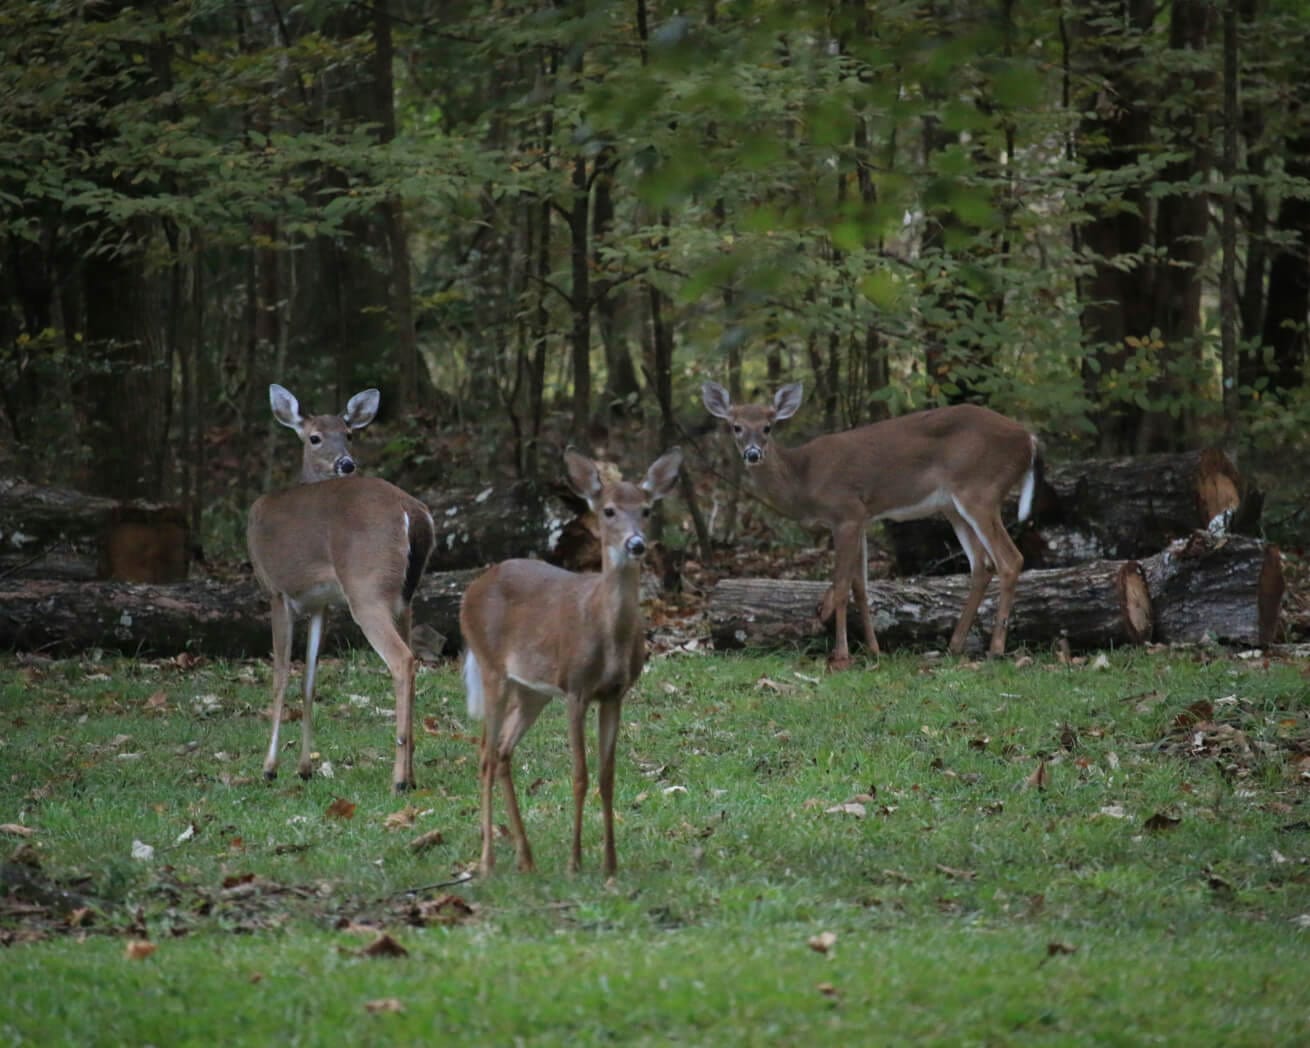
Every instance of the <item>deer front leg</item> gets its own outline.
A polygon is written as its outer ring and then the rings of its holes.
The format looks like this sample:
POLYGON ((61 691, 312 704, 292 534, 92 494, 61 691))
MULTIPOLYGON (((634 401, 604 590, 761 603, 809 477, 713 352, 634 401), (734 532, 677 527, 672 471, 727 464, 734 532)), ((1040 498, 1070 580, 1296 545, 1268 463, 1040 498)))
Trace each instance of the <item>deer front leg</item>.
POLYGON ((570 873, 577 873, 581 868, 581 847, 583 812, 588 785, 588 773, 585 749, 585 719, 587 707, 586 700, 570 695, 568 710, 568 732, 573 761, 573 772, 572 781, 574 808, 573 832, 569 866, 570 873))
POLYGON ((860 556, 859 565, 854 578, 854 593, 859 609, 865 638, 869 651, 875 656, 880 655, 880 649, 876 636, 868 595, 868 569, 867 532, 862 529, 860 537, 860 556))
POLYGON ((998 575, 999 591, 996 614, 988 653, 993 656, 1001 656, 1005 653, 1008 627, 1016 594, 1018 579, 1024 564, 1023 555, 1010 537, 998 515, 994 514, 984 519, 986 531, 985 537, 998 575))
POLYGON ((598 738, 599 788, 602 804, 604 843, 603 874, 608 877, 615 874, 617 866, 614 832, 614 816, 613 807, 615 776, 616 745, 621 719, 622 705, 621 698, 600 703, 598 714, 598 738))
POLYGON ((263 766, 264 777, 268 780, 276 779, 279 753, 279 742, 284 700, 290 672, 290 652, 293 623, 290 607, 282 594, 274 594, 271 599, 271 614, 273 657, 273 697, 271 713, 271 738, 263 766))
POLYGON ((835 561, 834 580, 831 592, 835 622, 836 636, 834 648, 828 660, 830 670, 845 670, 851 665, 847 631, 847 610, 852 582, 859 559, 859 538, 862 531, 862 522, 846 522, 834 529, 835 561))

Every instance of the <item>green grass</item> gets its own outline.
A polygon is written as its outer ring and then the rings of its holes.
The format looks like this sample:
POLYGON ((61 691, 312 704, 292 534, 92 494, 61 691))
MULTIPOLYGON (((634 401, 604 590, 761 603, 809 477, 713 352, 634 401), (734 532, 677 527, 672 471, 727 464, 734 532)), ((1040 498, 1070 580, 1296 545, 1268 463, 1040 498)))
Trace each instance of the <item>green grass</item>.
POLYGON ((454 667, 422 673, 417 795, 392 797, 388 678, 371 655, 325 665, 315 742, 333 777, 295 778, 298 725, 286 725, 282 777, 270 786, 258 774, 267 736, 265 663, 0 662, 0 821, 33 827, 31 838, 6 837, 0 932, 0 1042, 26 1044, 507 1043, 865 1044, 1158 1043, 1293 1044, 1310 1042, 1310 917, 1310 679, 1298 663, 1135 652, 1112 655, 1107 666, 894 657, 833 677, 810 657, 671 657, 654 660, 627 704, 618 772, 619 877, 599 876, 599 805, 589 804, 582 876, 565 875, 571 797, 561 709, 549 709, 516 753, 516 773, 540 873, 514 873, 509 840, 500 840, 495 878, 443 888, 477 857, 476 753, 454 667), (408 951, 402 958, 360 953, 383 929, 408 951), (473 907, 424 915, 418 904, 450 892, 473 907), (126 944, 147 937, 157 946, 148 958, 129 959, 126 944), (365 1002, 395 998, 404 1010, 372 1014, 365 1002), (416 853, 409 842, 435 829, 442 842, 416 853), (338 797, 356 805, 349 819, 328 814, 338 797), (385 820, 410 806, 411 825, 393 829, 385 820), (134 841, 154 847, 151 860, 133 858, 134 841), (823 932, 836 937, 825 953, 810 945, 823 932), (1028 783, 1043 766, 1045 789, 1028 783))

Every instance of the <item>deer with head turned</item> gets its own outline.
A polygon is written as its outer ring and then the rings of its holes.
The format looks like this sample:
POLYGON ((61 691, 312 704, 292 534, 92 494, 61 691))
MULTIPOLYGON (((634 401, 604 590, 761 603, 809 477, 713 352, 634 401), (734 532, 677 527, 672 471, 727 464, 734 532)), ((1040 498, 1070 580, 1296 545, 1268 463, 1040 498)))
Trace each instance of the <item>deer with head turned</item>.
POLYGON ((283 704, 289 677, 293 629, 296 619, 308 615, 301 750, 297 773, 305 780, 312 775, 312 712, 317 660, 327 608, 344 604, 391 673, 396 705, 396 752, 392 782, 397 792, 414 787, 413 736, 416 661, 410 646, 412 598, 435 543, 432 515, 422 503, 383 479, 357 476, 347 445, 349 431, 367 424, 377 411, 377 390, 368 390, 352 398, 344 416, 301 417, 294 397, 275 384, 269 391, 275 417, 301 435, 305 450, 301 485, 260 496, 250 510, 247 529, 248 552, 254 571, 271 604, 273 663, 272 735, 263 766, 265 778, 276 778, 283 704))
POLYGON ((781 513, 809 527, 830 529, 835 551, 834 582, 824 602, 823 617, 835 613, 836 640, 828 665, 841 670, 851 665, 847 634, 847 601, 853 586, 869 651, 879 653, 867 593, 867 523, 873 519, 910 520, 940 514, 949 521, 971 564, 970 589, 948 647, 953 654, 961 653, 993 573, 999 577, 999 595, 988 653, 1002 655, 1023 558, 1001 522, 1001 506, 1007 494, 1022 480, 1019 519, 1028 519, 1041 464, 1036 438, 1020 424, 985 407, 966 404, 926 410, 819 437, 792 449, 773 441, 774 425, 795 415, 801 404, 803 388, 799 382, 780 387, 771 403, 734 405, 724 387, 709 381, 702 386, 702 401, 710 414, 726 421, 758 494, 781 513))
POLYGON ((571 752, 574 817, 570 871, 580 869, 582 816, 588 781, 584 734, 586 712, 594 701, 598 707, 598 773, 604 836, 603 872, 610 876, 616 869, 613 804, 616 747, 623 698, 640 673, 645 659, 644 623, 638 597, 641 563, 647 547, 644 529, 653 502, 672 490, 682 458, 677 448, 656 459, 640 484, 604 478, 595 462, 569 448, 564 457, 570 486, 587 501, 597 520, 603 559, 600 573, 577 574, 535 560, 513 559, 494 565, 470 584, 461 602, 460 625, 467 648, 463 668, 469 715, 484 721, 480 752, 482 854, 479 871, 489 875, 494 865, 492 806, 496 781, 501 783, 520 870, 534 870, 534 862, 517 801, 510 764, 515 747, 553 696, 565 699, 571 752))
POLYGON ((353 395, 341 415, 328 414, 302 417, 297 397, 281 385, 274 383, 269 386, 270 403, 276 420, 297 433, 303 444, 301 483, 312 483, 334 476, 348 476, 357 469, 350 449, 353 431, 365 427, 375 419, 381 395, 376 388, 370 388, 353 395))

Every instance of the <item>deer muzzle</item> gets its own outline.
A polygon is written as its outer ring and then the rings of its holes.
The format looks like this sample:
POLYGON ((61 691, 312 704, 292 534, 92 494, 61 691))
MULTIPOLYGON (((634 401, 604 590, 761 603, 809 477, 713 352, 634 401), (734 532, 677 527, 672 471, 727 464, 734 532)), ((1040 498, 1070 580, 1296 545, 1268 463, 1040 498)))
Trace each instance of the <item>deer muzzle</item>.
POLYGON ((353 459, 348 456, 344 456, 337 460, 334 466, 334 472, 339 476, 345 476, 349 475, 355 471, 356 467, 353 459))
POLYGON ((748 465, 758 465, 764 460, 764 452, 758 445, 749 445, 743 451, 743 456, 744 462, 748 465))
POLYGON ((644 556, 647 547, 643 536, 639 534, 630 535, 625 544, 625 549, 630 556, 637 558, 644 556))

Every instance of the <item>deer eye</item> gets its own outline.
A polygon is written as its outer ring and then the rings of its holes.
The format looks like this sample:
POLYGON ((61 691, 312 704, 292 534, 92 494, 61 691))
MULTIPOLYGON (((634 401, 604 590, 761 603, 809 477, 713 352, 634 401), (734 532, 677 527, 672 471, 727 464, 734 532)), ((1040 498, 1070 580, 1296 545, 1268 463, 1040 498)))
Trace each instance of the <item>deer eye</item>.
POLYGON ((733 429, 734 433, 740 435, 743 431, 743 427, 739 424, 734 424, 733 429))
POLYGON ((643 507, 642 512, 643 518, 648 518, 651 514, 651 507, 643 507))
POLYGON ((322 437, 318 434, 312 434, 309 439, 310 444, 316 446, 322 443, 322 437))
POLYGON ((763 428, 763 433, 767 435, 771 432, 771 428, 772 428, 770 424, 766 424, 763 428))
POLYGON ((605 516, 608 518, 613 518, 616 514, 616 509, 612 506, 606 506, 603 511, 605 516))
POLYGON ((353 431, 348 430, 345 435, 347 442, 353 441, 353 431))

